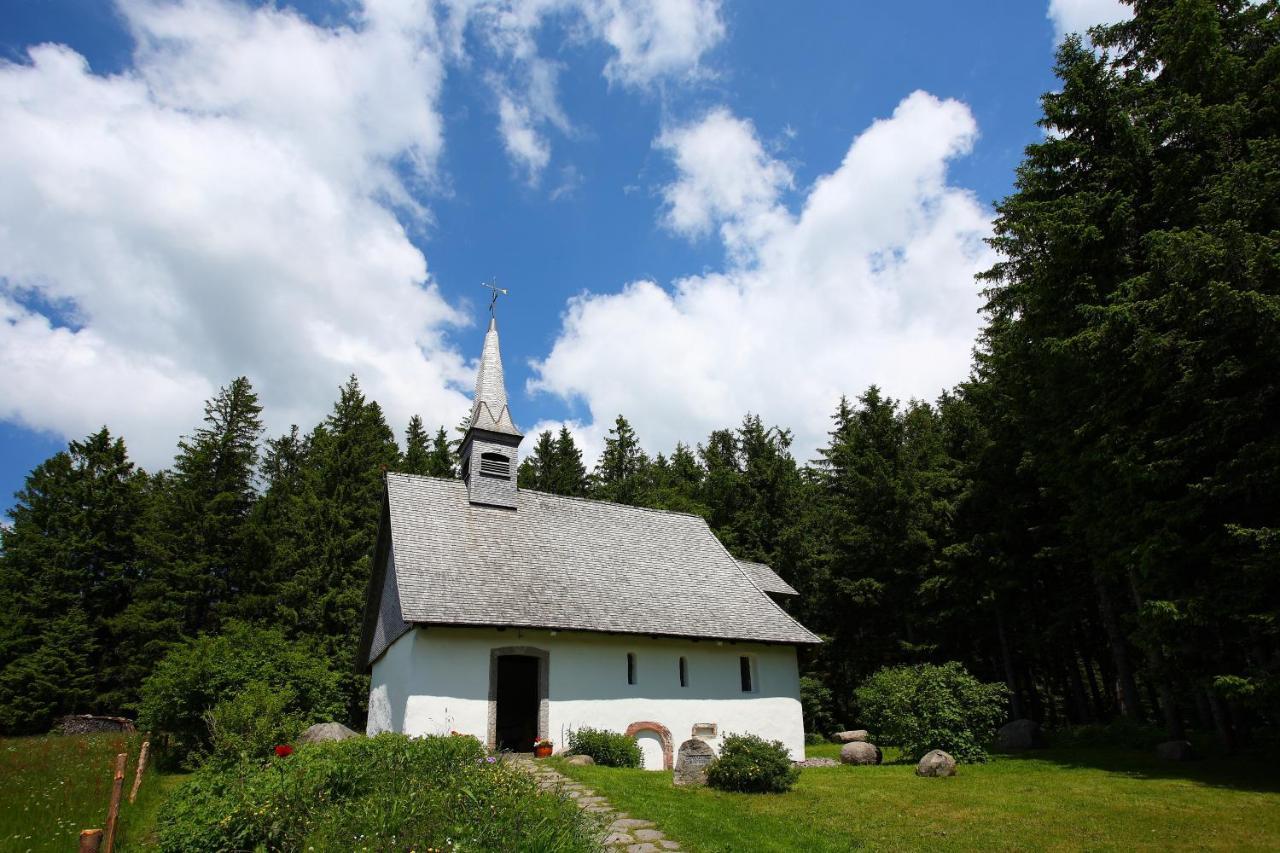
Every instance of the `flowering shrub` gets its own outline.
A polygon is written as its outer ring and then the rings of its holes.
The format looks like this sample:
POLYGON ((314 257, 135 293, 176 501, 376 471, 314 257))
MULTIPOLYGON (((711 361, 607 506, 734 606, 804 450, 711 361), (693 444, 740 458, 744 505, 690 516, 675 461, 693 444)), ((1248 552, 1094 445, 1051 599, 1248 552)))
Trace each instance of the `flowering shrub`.
POLYGON ((542 792, 528 774, 494 759, 475 738, 446 736, 411 739, 402 735, 384 734, 375 737, 302 745, 285 762, 271 758, 229 766, 205 765, 174 793, 159 814, 158 848, 165 853, 193 853, 211 850, 444 850, 459 849, 483 851, 533 850, 575 853, 596 850, 596 826, 573 802, 555 792, 542 792))
POLYGON ((570 733, 567 739, 567 746, 571 753, 590 756, 597 765, 635 768, 640 767, 642 758, 639 746, 634 739, 622 733, 590 728, 582 728, 570 733))
POLYGON ((780 741, 767 741, 755 735, 730 735, 726 737, 719 756, 708 766, 707 781, 709 785, 723 790, 752 793, 780 793, 789 790, 799 777, 799 770, 793 765, 788 751, 780 741))

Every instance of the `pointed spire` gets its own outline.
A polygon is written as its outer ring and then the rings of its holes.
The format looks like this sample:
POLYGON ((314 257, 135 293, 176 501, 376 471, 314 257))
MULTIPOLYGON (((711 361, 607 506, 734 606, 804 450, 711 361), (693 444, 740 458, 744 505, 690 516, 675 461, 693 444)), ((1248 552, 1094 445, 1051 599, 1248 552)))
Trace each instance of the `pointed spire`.
POLYGON ((469 426, 471 430, 478 429, 518 436, 522 435, 514 424, 510 414, 505 388, 496 319, 492 317, 484 341, 483 350, 477 375, 475 393, 469 426))

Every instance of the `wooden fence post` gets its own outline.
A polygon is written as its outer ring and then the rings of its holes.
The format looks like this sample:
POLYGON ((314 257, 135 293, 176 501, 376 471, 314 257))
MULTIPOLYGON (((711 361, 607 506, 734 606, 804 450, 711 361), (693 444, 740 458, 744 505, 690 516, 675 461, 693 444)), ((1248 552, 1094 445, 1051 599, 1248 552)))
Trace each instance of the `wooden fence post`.
POLYGON ((116 826, 118 818, 123 786, 124 772, 127 759, 127 753, 122 753, 117 755, 110 803, 107 821, 104 853, 112 853, 116 826))
POLYGON ((131 789, 129 801, 132 805, 135 801, 140 787, 149 753, 149 741, 144 741, 141 747, 136 770, 135 779, 131 789))
POLYGON ((79 838, 79 853, 99 853, 101 843, 103 839, 103 829, 86 829, 81 831, 79 838))

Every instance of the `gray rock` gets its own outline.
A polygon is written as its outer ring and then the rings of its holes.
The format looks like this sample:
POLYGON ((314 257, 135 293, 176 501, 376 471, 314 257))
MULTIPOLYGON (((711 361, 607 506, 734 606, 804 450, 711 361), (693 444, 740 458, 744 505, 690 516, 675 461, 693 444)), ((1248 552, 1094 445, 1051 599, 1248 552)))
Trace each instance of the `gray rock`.
POLYGON ((839 762, 837 760, 829 758, 808 758, 802 761, 794 762, 795 766, 803 768, 814 767, 827 767, 838 766, 839 762))
POLYGON ((333 722, 314 724, 304 731, 298 738, 298 743, 314 743, 332 741, 339 741, 362 736, 341 723, 333 722))
POLYGON ((633 834, 637 841, 648 842, 656 842, 662 840, 665 836, 661 831, 654 829, 636 829, 633 834))
POLYGON ((589 766, 595 764, 594 759, 588 755, 573 755, 566 758, 565 763, 569 765, 578 766, 589 766))
POLYGON ((652 843, 639 843, 627 847, 627 853, 657 853, 661 849, 652 843))
POLYGON ((680 745, 674 772, 674 785, 706 785, 707 767, 715 757, 715 753, 709 744, 699 738, 690 738, 680 745))
POLYGON ((851 730, 834 733, 832 736, 832 741, 839 743, 864 742, 868 740, 869 734, 867 730, 851 730))
POLYGON ((608 835, 602 843, 606 846, 614 846, 635 844, 636 840, 633 836, 625 833, 616 832, 608 835))
POLYGON ((997 734, 996 743, 997 748, 1002 751, 1017 751, 1044 748, 1046 744, 1040 725, 1034 721, 1027 719, 1018 719, 1006 724, 1000 728, 997 734))
POLYGON ((1195 759, 1196 755, 1191 743, 1185 740, 1174 740, 1157 744, 1156 753, 1160 759, 1175 761, 1185 761, 1195 759))
POLYGON ((619 818, 612 823, 609 828, 615 831, 625 831, 633 829, 651 827, 655 825, 650 821, 634 818, 619 818))
POLYGON ((956 763, 953 757, 941 750, 933 750, 926 754, 920 761, 916 769, 916 775, 928 777, 939 777, 954 776, 956 772, 956 763))
POLYGON ((841 748, 840 763, 858 765, 880 765, 883 757, 881 750, 873 744, 857 741, 847 743, 841 748))

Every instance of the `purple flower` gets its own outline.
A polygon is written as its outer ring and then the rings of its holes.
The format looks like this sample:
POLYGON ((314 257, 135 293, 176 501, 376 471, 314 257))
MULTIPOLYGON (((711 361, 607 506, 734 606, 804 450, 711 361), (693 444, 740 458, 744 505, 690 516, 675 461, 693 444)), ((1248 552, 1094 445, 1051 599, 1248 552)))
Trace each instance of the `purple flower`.
POLYGON ((486 762, 491 764, 496 762, 496 758, 492 756, 490 756, 486 758, 486 762))

